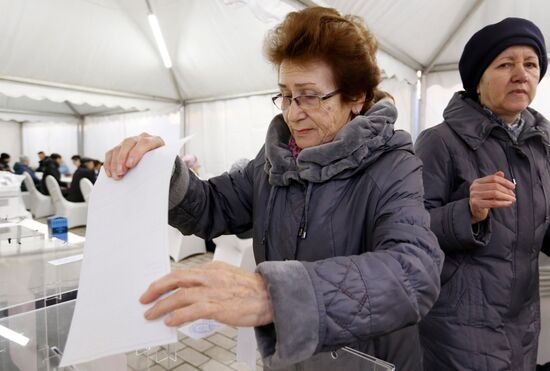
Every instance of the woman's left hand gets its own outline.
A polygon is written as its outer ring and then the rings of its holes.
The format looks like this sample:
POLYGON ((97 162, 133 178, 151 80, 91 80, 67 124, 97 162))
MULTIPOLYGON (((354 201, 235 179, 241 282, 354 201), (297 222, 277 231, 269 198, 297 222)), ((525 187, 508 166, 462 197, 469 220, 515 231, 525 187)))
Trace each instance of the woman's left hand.
POLYGON ((153 302, 166 293, 173 292, 159 301, 145 313, 145 319, 152 320, 170 313, 164 322, 169 326, 178 326, 184 323, 200 319, 212 319, 228 325, 248 327, 265 325, 271 323, 273 319, 271 300, 263 277, 259 274, 246 271, 221 262, 213 262, 208 264, 194 268, 176 270, 152 283, 140 299, 140 303, 147 304, 153 302))

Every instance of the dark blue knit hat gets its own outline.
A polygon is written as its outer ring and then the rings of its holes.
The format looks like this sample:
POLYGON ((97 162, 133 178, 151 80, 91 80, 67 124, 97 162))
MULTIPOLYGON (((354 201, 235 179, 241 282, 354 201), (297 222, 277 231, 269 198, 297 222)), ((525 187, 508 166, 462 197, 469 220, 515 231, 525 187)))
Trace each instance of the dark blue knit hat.
POLYGON ((459 62, 459 70, 464 89, 469 95, 473 97, 477 96, 476 90, 480 80, 486 69, 498 55, 508 47, 518 45, 527 45, 533 47, 538 56, 540 68, 540 79, 542 79, 547 69, 548 61, 544 37, 538 27, 532 22, 528 20, 520 18, 507 18, 499 22, 485 27, 473 35, 465 46, 459 62))

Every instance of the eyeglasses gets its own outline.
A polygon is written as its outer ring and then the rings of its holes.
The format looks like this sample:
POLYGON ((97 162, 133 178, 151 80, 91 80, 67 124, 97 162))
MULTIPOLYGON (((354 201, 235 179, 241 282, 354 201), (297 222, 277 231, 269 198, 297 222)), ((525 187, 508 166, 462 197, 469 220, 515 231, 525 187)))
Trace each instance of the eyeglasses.
POLYGON ((304 110, 317 109, 320 107, 321 102, 330 98, 340 93, 340 89, 338 89, 323 96, 315 95, 302 95, 294 97, 290 96, 283 96, 281 93, 271 98, 274 104, 274 105, 283 111, 286 111, 291 105, 292 101, 295 101, 298 106, 304 110))

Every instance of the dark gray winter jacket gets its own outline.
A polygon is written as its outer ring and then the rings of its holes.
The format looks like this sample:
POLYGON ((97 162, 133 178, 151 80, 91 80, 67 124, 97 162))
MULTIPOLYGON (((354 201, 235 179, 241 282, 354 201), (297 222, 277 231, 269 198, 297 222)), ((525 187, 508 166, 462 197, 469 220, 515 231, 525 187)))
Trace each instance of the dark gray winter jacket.
POLYGON ((516 142, 494 118, 477 103, 456 93, 444 111, 444 123, 423 131, 416 143, 416 152, 425 165, 423 170, 426 204, 431 216, 431 226, 446 256, 441 278, 442 288, 438 302, 420 325, 422 342, 425 352, 425 370, 491 370, 531 371, 535 369, 540 322, 539 305, 538 254, 543 246, 548 250, 549 242, 542 244, 550 221, 550 183, 549 122, 540 114, 529 108, 522 113, 525 125, 516 142), (499 170, 503 171, 507 179, 516 181, 516 203, 508 208, 492 209, 487 220, 480 225, 475 237, 470 223, 469 188, 474 179, 493 174, 499 170))
POLYGON ((243 171, 224 174, 203 182, 183 169, 177 169, 171 184, 172 205, 186 193, 184 200, 170 210, 169 223, 186 234, 196 234, 203 238, 210 239, 224 233, 238 233, 253 227, 255 256, 272 298, 274 317, 274 324, 255 329, 265 367, 310 370, 353 370, 351 363, 335 363, 326 352, 349 345, 396 364, 403 370, 419 370, 421 366, 418 335, 416 324, 431 307, 439 293, 439 276, 443 257, 435 236, 429 229, 429 215, 424 208, 420 161, 412 154, 410 135, 393 129, 397 111, 391 104, 381 103, 344 126, 332 142, 303 150, 295 161, 287 145, 290 133, 281 115, 274 118, 268 130, 265 147, 243 171))

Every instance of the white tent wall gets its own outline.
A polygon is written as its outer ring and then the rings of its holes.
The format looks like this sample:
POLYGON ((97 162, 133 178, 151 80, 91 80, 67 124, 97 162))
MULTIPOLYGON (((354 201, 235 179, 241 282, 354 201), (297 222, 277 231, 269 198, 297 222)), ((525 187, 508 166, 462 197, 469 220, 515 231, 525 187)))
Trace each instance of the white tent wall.
POLYGON ((104 161, 105 152, 121 142, 124 138, 146 132, 152 135, 157 135, 162 137, 166 142, 180 138, 181 128, 181 110, 174 111, 161 113, 136 113, 98 117, 88 117, 84 118, 83 135, 84 139, 83 144, 83 151, 82 155, 104 161))
POLYGON ((379 86, 379 88, 389 93, 394 97, 396 106, 398 113, 398 118, 395 125, 395 128, 404 130, 412 134, 413 108, 413 104, 415 85, 410 84, 408 81, 395 78, 383 80, 379 86))
MULTIPOLYGON (((425 115, 421 123, 423 129, 431 127, 441 122, 443 117, 443 112, 454 92, 463 90, 460 76, 458 71, 449 71, 447 72, 440 72, 427 74, 426 82, 427 86, 425 100, 425 115)), ((530 106, 542 114, 547 118, 550 118, 550 105, 547 103, 550 102, 550 76, 545 76, 538 86, 536 96, 530 106)))
POLYGON ((14 163, 18 161, 21 154, 21 127, 19 123, 10 121, 0 121, 0 152, 10 154, 11 158, 10 166, 13 168, 14 163))
POLYGON ((462 85, 458 71, 449 71, 445 72, 431 73, 427 75, 425 80, 426 88, 422 103, 424 106, 424 115, 421 119, 421 130, 434 126, 441 122, 444 108, 446 107, 454 92, 462 90, 462 85))
POLYGON ((23 154, 28 156, 32 167, 38 166, 38 160, 37 153, 43 150, 46 154, 55 153, 61 154, 67 166, 72 169, 72 164, 70 160, 71 156, 78 153, 77 143, 78 135, 76 122, 46 122, 22 123, 23 146, 22 150, 23 154))
POLYGON ((261 148, 264 142, 268 126, 274 116, 281 112, 271 102, 271 94, 262 95, 200 103, 194 103, 186 105, 185 116, 185 135, 194 135, 193 139, 186 144, 185 152, 197 155, 201 165, 200 176, 217 175, 229 170, 233 163, 242 158, 253 159, 261 148))

